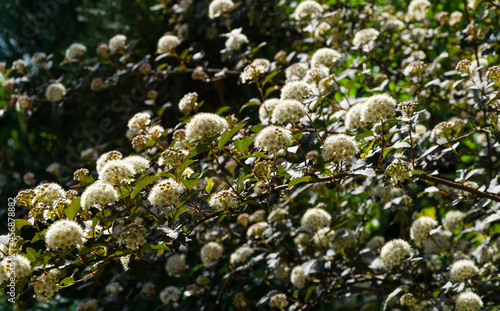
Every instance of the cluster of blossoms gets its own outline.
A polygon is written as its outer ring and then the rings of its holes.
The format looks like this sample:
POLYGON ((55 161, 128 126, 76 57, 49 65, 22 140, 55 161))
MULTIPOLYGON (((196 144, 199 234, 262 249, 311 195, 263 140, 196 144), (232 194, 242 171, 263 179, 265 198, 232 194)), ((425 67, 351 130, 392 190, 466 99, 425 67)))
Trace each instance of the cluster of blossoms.
POLYGON ((319 16, 320 16, 323 11, 323 9, 320 4, 319 4, 315 1, 309 0, 305 0, 298 5, 296 9, 295 8, 294 16, 296 20, 309 19, 315 18, 319 16))
POLYGON ((48 100, 52 102, 56 102, 62 100, 63 98, 66 94, 66 89, 64 85, 60 83, 54 83, 49 85, 46 89, 45 95, 48 100))
POLYGON ((456 211, 450 211, 446 213, 442 221, 443 225, 444 228, 452 232, 455 232, 460 226, 465 216, 465 213, 458 211, 454 210, 456 211))
POLYGON ((380 32, 375 29, 371 28, 366 28, 368 29, 363 29, 357 32, 354 37, 353 42, 354 45, 368 44, 369 43, 375 40, 376 40, 380 33, 380 32))
POLYGON ((229 127, 227 121, 223 118, 215 114, 209 113, 199 113, 194 116, 188 123, 186 126, 186 140, 190 142, 215 136, 220 134, 229 127))
POLYGON ((118 243, 121 245, 125 245, 127 248, 135 250, 139 249, 139 247, 146 243, 147 231, 145 227, 139 224, 131 223, 123 228, 118 239, 118 243))
POLYGON ((230 259, 230 263, 233 265, 239 265, 243 264, 249 260, 252 255, 253 255, 254 251, 251 247, 245 246, 241 246, 243 247, 238 248, 235 252, 231 254, 230 259))
POLYGON ((295 100, 301 102, 313 94, 313 90, 311 86, 307 83, 303 81, 293 81, 286 83, 283 87, 281 91, 281 101, 288 100, 295 100))
POLYGON ((70 220, 58 220, 49 226, 45 235, 45 240, 49 248, 54 250, 63 249, 73 246, 78 246, 84 242, 83 235, 83 229, 79 224, 74 221, 70 220))
POLYGON ((406 66, 403 72, 406 76, 415 76, 417 77, 421 75, 425 67, 425 63, 423 61, 419 60, 412 62, 406 66))
POLYGON ((226 35, 228 38, 225 43, 225 46, 228 51, 239 51, 243 46, 245 44, 249 43, 247 36, 241 33, 230 33, 226 35))
POLYGON ((407 162, 405 162, 399 159, 395 159, 387 168, 386 167, 385 174, 390 177, 391 182, 393 186, 395 186, 400 183, 401 183, 412 176, 411 171, 407 162))
POLYGON ((269 227, 268 223, 264 222, 265 221, 262 221, 258 222, 249 227, 247 231, 247 236, 249 237, 262 238, 265 230, 269 227))
POLYGON ((34 288, 37 300, 44 302, 48 302, 51 297, 59 290, 59 279, 60 271, 57 269, 50 270, 38 280, 34 284, 34 288))
POLYGON ((266 149, 270 153, 276 153, 280 150, 288 146, 292 143, 292 136, 289 130, 276 126, 268 126, 260 131, 256 137, 254 143, 256 147, 266 149))
POLYGON ((382 248, 380 252, 380 257, 383 264, 388 270, 394 267, 401 264, 402 260, 411 255, 411 248, 409 244, 405 241, 401 239, 396 239, 386 243, 382 248))
POLYGON ((240 78, 243 83, 252 82, 256 81, 261 75, 267 71, 265 66, 261 65, 257 65, 253 63, 248 65, 247 65, 243 71, 240 76, 240 78))
POLYGON ((0 283, 4 283, 10 280, 11 277, 16 277, 14 278, 19 279, 29 275, 31 271, 31 265, 29 260, 24 256, 18 254, 14 254, 14 255, 3 258, 0 262, 0 283))
POLYGON ((481 298, 476 294, 472 292, 464 292, 460 294, 456 300, 456 311, 479 311, 483 306, 483 302, 481 298))
POLYGON ((326 211, 320 208, 314 207, 316 208, 311 208, 307 210, 304 214, 301 219, 301 226, 308 231, 312 231, 317 228, 321 228, 329 226, 332 218, 330 214, 326 211))
POLYGON ((188 113, 192 110, 197 106, 198 94, 195 92, 191 92, 183 96, 178 105, 180 111, 184 113, 188 113))
POLYGON ((274 294, 270 299, 269 305, 274 308, 278 308, 278 309, 282 310, 287 306, 288 306, 287 296, 284 294, 274 294))
POLYGON ((465 281, 470 278, 474 277, 478 272, 479 271, 477 267, 472 260, 464 259, 463 260, 459 260, 453 263, 450 269, 449 276, 450 274, 450 279, 455 282, 461 282, 465 281))
POLYGON ((372 95, 364 104, 362 115, 363 121, 367 123, 382 121, 395 113, 395 109, 397 104, 395 99, 390 96, 386 94, 372 95))
POLYGON ((185 191, 185 187, 171 178, 166 178, 154 185, 148 197, 148 199, 152 205, 160 206, 171 205, 175 206, 179 204, 183 193, 185 191))
POLYGON ((297 266, 292 269, 290 277, 291 281, 292 284, 299 289, 304 288, 307 280, 307 276, 304 269, 301 266, 297 266))
POLYGON ((157 46, 157 51, 159 54, 166 53, 173 53, 175 52, 175 48, 180 44, 180 40, 177 36, 169 35, 163 35, 159 40, 157 46))
POLYGON ((92 185, 88 186, 82 194, 81 199, 81 208, 86 211, 92 207, 96 207, 100 209, 108 205, 118 201, 118 194, 112 185, 96 181, 92 185))
POLYGON ((208 202, 211 207, 215 209, 220 210, 227 212, 231 210, 232 209, 237 209, 238 207, 239 201, 240 201, 238 197, 233 191, 229 190, 222 190, 213 195, 208 202))
POLYGON ((435 219, 425 216, 423 216, 414 221, 410 229, 410 237, 415 240, 416 243, 419 244, 423 243, 427 238, 429 236, 429 232, 433 229, 438 225, 438 223, 435 219))
POLYGON ((457 118, 452 118, 451 120, 438 123, 434 128, 431 133, 431 137, 436 138, 441 137, 447 140, 452 139, 450 138, 455 137, 460 133, 461 133, 465 126, 464 120, 457 118))
POLYGON ((261 122, 264 123, 268 123, 268 119, 272 116, 272 113, 274 109, 280 102, 281 101, 277 98, 266 99, 260 106, 259 109, 259 117, 261 122))
POLYGON ((167 166, 167 170, 168 170, 174 167, 179 167, 183 163, 186 158, 188 154, 186 150, 177 148, 175 147, 169 147, 163 151, 158 160, 158 164, 161 166, 167 166))
POLYGON ((273 110, 271 122, 281 124, 290 123, 295 124, 303 117, 307 114, 307 111, 303 104, 302 104, 297 100, 290 99, 292 100, 281 100, 277 106, 273 110))
POLYGON ((210 19, 214 19, 226 13, 231 10, 234 6, 234 3, 230 0, 214 0, 210 3, 209 8, 209 17, 210 19))
POLYGON ((203 246, 200 252, 200 255, 203 262, 206 266, 213 266, 222 255, 224 250, 222 246, 219 244, 215 242, 210 242, 203 246))
POLYGON ((348 160, 358 153, 358 149, 357 144, 354 137, 348 135, 342 134, 335 134, 326 138, 323 144, 323 149, 322 156, 325 161, 332 161, 336 163, 348 160))
POLYGON ((169 257, 168 258, 165 267, 166 271, 169 276, 174 276, 178 274, 183 274, 187 267, 186 266, 185 258, 186 258, 185 254, 175 254, 169 257))
POLYGON ((160 298, 161 302, 165 304, 174 303, 178 301, 182 294, 182 293, 177 287, 173 286, 169 286, 164 289, 160 292, 160 298))
POLYGON ((74 59, 78 59, 82 57, 86 52, 87 48, 83 45, 78 43, 74 43, 70 45, 70 46, 66 51, 66 52, 65 56, 68 61, 73 61, 74 59))
POLYGON ((300 63, 295 63, 286 68, 285 73, 285 74, 287 81, 295 80, 299 80, 303 78, 306 74, 308 70, 308 65, 307 63, 299 62, 300 63))
POLYGON ((127 39, 128 38, 124 35, 123 35, 120 34, 113 37, 109 40, 109 50, 111 54, 114 54, 121 50, 125 47, 127 39))
POLYGON ((311 58, 311 66, 314 68, 318 68, 323 67, 332 68, 339 64, 343 57, 342 56, 339 52, 330 48, 321 48, 314 52, 314 53, 311 58))

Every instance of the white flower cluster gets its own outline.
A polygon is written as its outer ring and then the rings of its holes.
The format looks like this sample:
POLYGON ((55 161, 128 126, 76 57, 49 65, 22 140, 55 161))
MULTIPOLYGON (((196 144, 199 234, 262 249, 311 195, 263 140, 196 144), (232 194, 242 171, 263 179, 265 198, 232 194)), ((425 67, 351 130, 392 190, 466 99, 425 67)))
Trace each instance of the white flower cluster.
POLYGON ((386 94, 378 94, 370 97, 363 105, 364 107, 362 112, 362 116, 363 122, 368 123, 381 121, 386 118, 394 114, 397 103, 395 99, 390 96, 386 94))
POLYGON ((325 161, 332 161, 337 163, 343 161, 345 161, 356 155, 358 151, 357 144, 354 137, 348 135, 342 134, 335 134, 328 137, 324 140, 323 147, 322 156, 325 161))
POLYGON ((274 109, 272 115, 272 123, 276 123, 281 124, 290 123, 294 124, 299 122, 299 120, 307 114, 307 110, 303 104, 297 100, 290 99, 292 100, 281 100, 278 105, 274 109))
POLYGON ((319 84, 321 85, 321 81, 329 77, 329 68, 325 67, 320 67, 318 68, 312 68, 307 71, 303 78, 303 81, 313 86, 315 86, 319 84))
POLYGON ((234 3, 230 0, 214 0, 210 3, 209 8, 209 17, 210 19, 214 19, 225 13, 229 11, 234 7, 234 3))
POLYGON ((169 276, 174 276, 178 274, 183 274, 186 268, 186 264, 185 259, 186 258, 185 254, 175 254, 167 258, 167 261, 165 267, 166 271, 169 276))
POLYGON ((410 229, 410 235, 411 239, 414 239, 417 244, 420 244, 424 242, 430 234, 428 233, 438 225, 438 222, 434 219, 430 217, 426 216, 423 216, 414 221, 410 229))
POLYGON ((271 308, 277 308, 281 310, 282 310, 288 305, 287 296, 284 294, 275 294, 270 298, 270 302, 269 303, 271 308))
POLYGON ((291 132, 281 127, 275 126, 268 126, 260 131, 256 137, 254 143, 257 148, 262 148, 266 149, 270 153, 276 153, 280 150, 286 147, 292 143, 292 137, 291 132))
POLYGON ((128 163, 123 160, 110 160, 112 161, 107 161, 104 165, 102 169, 99 173, 99 180, 104 183, 109 184, 116 186, 124 184, 128 182, 130 177, 136 173, 134 167, 128 163))
POLYGON ((380 33, 380 32, 373 28, 366 28, 368 29, 363 29, 357 32, 354 37, 353 42, 354 45, 368 44, 372 41, 376 40, 380 33))
POLYGON ((149 167, 149 160, 141 156, 137 155, 131 155, 121 161, 132 166, 134 170, 134 174, 146 171, 149 167))
POLYGON ((328 227, 324 227, 317 230, 313 237, 313 241, 317 247, 321 247, 325 248, 329 246, 330 242, 335 238, 335 231, 332 229, 328 227))
POLYGON ((177 36, 171 35, 163 35, 159 40, 157 44, 157 52, 160 54, 166 53, 170 53, 174 52, 175 48, 179 45, 181 41, 180 40, 177 36))
POLYGON ((296 7, 294 14, 295 20, 310 19, 315 18, 319 16, 320 16, 323 11, 323 9, 320 4, 319 5, 316 1, 310 0, 306 0, 302 2, 296 7))
POLYGON ((109 184, 104 183, 97 181, 85 189, 81 197, 81 208, 85 211, 92 207, 97 207, 95 208, 101 209, 108 205, 118 201, 118 194, 116 190, 109 184))
POLYGON ((280 223, 280 224, 284 223, 285 218, 288 214, 288 212, 286 209, 277 207, 279 208, 274 208, 269 214, 267 219, 269 223, 280 223))
POLYGON ((266 99, 260 106, 259 109, 259 117, 261 122, 263 123, 267 123, 270 116, 271 116, 274 109, 280 102, 281 101, 277 98, 266 99))
POLYGON ((154 185, 148 197, 148 199, 152 205, 161 206, 168 205, 172 205, 174 206, 180 203, 180 200, 184 191, 185 191, 185 187, 171 178, 166 178, 154 185))
POLYGON ((456 282, 462 282, 472 278, 477 275, 479 271, 477 267, 473 261, 467 259, 463 259, 457 261, 452 264, 449 273, 451 281, 456 282))
POLYGON ((304 214, 301 219, 301 226, 308 231, 312 231, 317 228, 329 227, 332 218, 330 214, 326 211, 320 208, 316 208, 311 208, 307 210, 304 214))
POLYGON ((159 296, 162 303, 167 304, 172 303, 170 302, 174 303, 179 300, 180 297, 182 293, 177 287, 173 286, 168 286, 161 291, 159 296))
POLYGON ((307 83, 303 81, 291 81, 286 83, 281 90, 281 100, 296 100, 300 102, 314 94, 311 86, 307 83))
POLYGON ((410 256, 411 252, 411 248, 409 244, 405 241, 401 239, 396 239, 388 242, 383 246, 380 253, 380 257, 383 264, 388 270, 395 266, 400 264, 406 257, 410 256))
POLYGON ((262 237, 264 232, 268 227, 269 226, 268 223, 262 221, 254 224, 247 229, 247 236, 250 237, 258 237, 258 238, 262 237))
POLYGON ((112 54, 113 54, 124 48, 127 40, 127 37, 124 35, 119 34, 111 38, 109 42, 109 49, 111 53, 112 54))
POLYGON ((198 98, 198 94, 195 92, 191 92, 183 96, 178 105, 180 111, 184 113, 188 113, 196 107, 198 98))
POLYGON ((188 154, 186 150, 180 149, 176 147, 169 147, 163 151, 158 160, 158 164, 161 166, 165 165, 166 167, 167 165, 167 170, 168 170, 174 167, 180 167, 186 158, 188 154))
POLYGON ((150 115, 146 113, 141 112, 136 114, 128 121, 128 128, 133 131, 141 131, 145 129, 151 122, 151 117, 150 115))
POLYGON ((18 254, 13 255, 5 258, 0 261, 0 284, 8 281, 11 277, 15 277, 18 280, 29 275, 31 270, 31 266, 30 262, 27 258, 23 256, 18 254), (14 270, 10 269, 14 266, 14 270))
POLYGON ((65 94, 66 96, 66 89, 64 85, 60 83, 53 83, 46 87, 45 95, 48 100, 52 102, 56 102, 62 100, 64 96, 65 94))
POLYGON ((295 80, 299 80, 303 78, 305 75, 308 69, 308 64, 303 62, 298 62, 300 63, 295 63, 286 68, 285 73, 285 74, 287 81, 295 80))
POLYGON ((206 267, 207 266, 213 266, 222 255, 223 253, 223 247, 219 244, 215 242, 210 242, 201 248, 200 255, 202 260, 206 267))
POLYGON ((363 118, 363 112, 365 107, 363 101, 362 103, 358 103, 352 106, 347 112, 345 116, 345 126, 350 130, 356 129, 354 128, 360 129, 364 128, 366 125, 363 118))
POLYGON ((312 56, 311 61, 311 66, 314 68, 319 68, 323 66, 328 68, 332 68, 342 60, 342 55, 337 51, 330 48, 321 48, 314 52, 312 56))
POLYGON ((56 269, 50 270, 44 275, 38 281, 34 283, 34 289, 36 296, 37 300, 43 302, 48 302, 51 297, 59 290, 59 278, 60 270, 56 269))
POLYGON ((481 309, 483 305, 483 302, 481 298, 476 294, 472 292, 468 291, 462 293, 457 297, 456 302, 456 306, 455 310, 458 311, 477 311, 481 309))
POLYGON ((448 121, 444 121, 437 124, 433 129, 431 133, 431 137, 435 139, 439 137, 441 137, 448 140, 455 136, 456 136, 464 129, 465 125, 464 120, 457 118, 453 118, 448 121))
POLYGON ((230 259, 230 263, 233 265, 240 265, 246 263, 250 258, 253 255, 254 251, 251 247, 245 246, 241 246, 243 247, 238 248, 235 252, 231 254, 230 259))
POLYGON ((118 151, 115 150, 108 152, 101 155, 96 162, 96 169, 98 174, 100 174, 105 164, 109 161, 114 160, 118 160, 122 158, 122 154, 118 151))
POLYGON ((240 80, 241 78, 242 83, 252 82, 258 79, 260 75, 266 72, 267 71, 265 66, 260 65, 256 65, 252 63, 246 66, 243 71, 240 75, 240 80))
POLYGON ((122 291, 123 291, 123 287, 120 283, 116 282, 112 282, 108 284, 105 289, 106 291, 107 292, 116 296, 122 291))
POLYGON ((385 175, 390 177, 390 180, 393 186, 395 186, 404 181, 412 176, 412 175, 408 162, 403 161, 399 159, 396 159, 386 168, 385 175))
POLYGON ((270 61, 264 58, 256 58, 250 63, 255 66, 259 66, 263 67, 265 72, 269 71, 271 65, 270 61))
POLYGON ((74 43, 70 45, 70 46, 66 51, 65 56, 68 61, 72 61, 72 60, 80 58, 85 54, 87 49, 86 48, 84 45, 78 43, 74 43))
POLYGON ((290 279, 291 277, 291 283, 296 287, 299 289, 304 288, 307 280, 307 277, 305 273, 305 271, 301 266, 297 266, 292 269, 290 279))
POLYGON ((455 232, 460 226, 466 214, 460 211, 454 210, 446 213, 442 221, 443 225, 444 228, 452 232, 455 232))
POLYGON ((32 206, 41 205, 50 209, 58 200, 62 200, 66 198, 65 192, 59 184, 55 183, 44 183, 37 186, 34 191, 34 196, 32 200, 32 206))
POLYGON ((190 142, 211 137, 221 134, 225 130, 229 127, 227 121, 223 118, 215 114, 211 113, 198 113, 190 120, 186 126, 186 140, 190 142))
POLYGON ((419 21, 423 20, 426 16, 428 9, 431 5, 431 3, 427 0, 412 0, 408 6, 408 12, 407 16, 409 20, 415 20, 419 21))
POLYGON ((58 220, 49 226, 45 235, 45 240, 47 244, 49 249, 54 250, 67 248, 71 246, 77 246, 83 243, 83 229, 79 224, 74 221, 70 220, 58 220))
POLYGON ((318 39, 322 39, 327 33, 331 28, 331 27, 328 23, 324 22, 321 22, 314 30, 314 37, 318 39))
POLYGON ((238 207, 239 199, 237 195, 231 190, 222 190, 213 195, 212 196, 208 202, 211 207, 215 209, 224 211, 225 212, 229 211, 232 209, 237 209, 238 207))
POLYGON ((131 223, 123 228, 118 239, 118 243, 121 245, 125 245, 128 249, 137 250, 141 246, 146 243, 147 231, 145 227, 139 224, 135 223, 131 223))
POLYGON ((238 33, 234 34, 230 34, 228 38, 225 43, 225 46, 228 51, 236 51, 240 50, 243 45, 249 43, 247 36, 241 33, 238 33))
POLYGON ((337 251, 339 251, 353 246, 356 242, 356 236, 352 230, 348 229, 338 229, 336 232, 332 242, 332 248, 337 251))

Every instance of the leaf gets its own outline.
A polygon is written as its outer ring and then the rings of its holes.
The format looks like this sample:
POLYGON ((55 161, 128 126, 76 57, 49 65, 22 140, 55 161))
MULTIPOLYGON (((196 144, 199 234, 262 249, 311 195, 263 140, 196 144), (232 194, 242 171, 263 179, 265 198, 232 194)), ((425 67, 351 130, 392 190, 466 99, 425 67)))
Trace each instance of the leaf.
POLYGON ((191 179, 182 179, 181 181, 184 186, 189 190, 191 190, 196 184, 199 180, 199 178, 193 178, 191 179))
POLYGON ((401 285, 388 295, 387 299, 385 301, 383 310, 387 310, 389 302, 397 295, 402 291, 409 287, 408 286, 402 285, 401 285))
POLYGON ((240 130, 246 125, 246 122, 240 122, 239 124, 230 130, 225 130, 223 134, 221 136, 219 140, 219 144, 218 145, 219 149, 222 149, 229 140, 230 139, 240 130))
POLYGON ((64 211, 65 215, 69 218, 67 219, 73 220, 73 219, 77 214, 80 208, 81 203, 80 205, 81 198, 80 197, 76 199, 72 201, 72 202, 64 211))
POLYGON ((252 101, 245 103, 240 109, 239 111, 240 113, 245 109, 252 106, 260 106, 260 103, 255 101, 252 101))
POLYGON ((296 185, 303 182, 315 181, 316 179, 314 177, 310 176, 304 176, 304 177, 292 179, 288 184, 288 188, 291 188, 296 185))
POLYGON ((147 186, 159 179, 159 176, 148 176, 137 182, 130 196, 131 199, 134 199, 139 193, 139 192, 147 186))
POLYGON ((29 260, 31 262, 35 262, 38 257, 38 252, 33 249, 34 248, 28 247, 26 250, 26 256, 29 260))
POLYGON ((27 225, 32 226, 34 226, 26 220, 24 219, 15 219, 15 225, 18 230, 19 230, 23 227, 27 225))
POLYGON ((317 286, 313 285, 309 287, 307 291, 306 295, 304 299, 305 299, 305 300, 306 305, 311 295, 314 291, 317 288, 315 287, 317 286))
POLYGON ((192 148, 187 157, 189 159, 201 153, 208 151, 209 149, 208 145, 205 143, 200 143, 202 144, 197 144, 192 148))
POLYGON ((252 136, 248 137, 241 139, 235 141, 234 144, 237 150, 242 153, 251 145, 255 138, 255 136, 252 136))
POLYGON ((213 178, 213 177, 209 179, 211 180, 209 180, 205 189, 208 194, 210 194, 214 185, 213 178))
POLYGON ((74 281, 73 277, 67 277, 61 281, 60 284, 62 286, 66 287, 71 285, 75 282, 74 281))
POLYGON ((264 87, 271 79, 277 75, 280 71, 279 69, 277 69, 273 70, 270 74, 268 74, 262 83, 262 87, 264 87))

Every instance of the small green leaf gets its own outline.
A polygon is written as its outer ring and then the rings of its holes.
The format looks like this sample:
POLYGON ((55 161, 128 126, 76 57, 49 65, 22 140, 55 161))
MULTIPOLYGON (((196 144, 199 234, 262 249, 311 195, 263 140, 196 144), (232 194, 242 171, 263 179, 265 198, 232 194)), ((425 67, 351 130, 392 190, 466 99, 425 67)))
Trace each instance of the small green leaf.
POLYGON ((72 201, 72 202, 64 211, 65 214, 68 219, 73 220, 73 219, 77 214, 80 208, 81 203, 80 205, 81 198, 79 196, 78 198, 72 201))
POLYGON ((240 113, 247 108, 253 106, 258 106, 261 104, 255 101, 251 101, 246 103, 240 108, 240 113))
POLYGON ((191 190, 196 184, 199 180, 199 178, 193 178, 191 179, 182 179, 181 181, 184 186, 189 190, 191 190))
POLYGON ((234 144, 237 150, 242 153, 251 145, 255 138, 255 136, 252 136, 248 137, 238 140, 235 141, 234 144))
POLYGON ((38 257, 38 252, 33 249, 34 248, 28 247, 26 250, 26 256, 29 260, 31 262, 35 262, 38 257))
POLYGON ((229 140, 240 130, 246 125, 246 122, 240 122, 239 124, 230 130, 228 129, 224 131, 219 140, 219 144, 218 145, 219 149, 222 149, 229 140))
POLYGON ((316 287, 316 286, 313 285, 309 287, 307 291, 306 295, 304 299, 305 303, 307 303, 309 299, 311 294, 312 294, 316 287))
POLYGON ((263 87, 273 78, 281 71, 278 69, 276 69, 274 70, 269 74, 266 77, 262 83, 262 87, 263 87))
POLYGON ((288 188, 294 187, 293 186, 303 182, 307 182, 317 180, 311 176, 303 176, 305 177, 297 178, 296 178, 292 180, 288 183, 288 188))
POLYGON ((24 219, 15 219, 15 225, 18 230, 19 230, 23 227, 27 225, 32 226, 34 226, 26 220, 24 219))
POLYGON ((130 196, 132 200, 133 199, 139 194, 139 192, 147 186, 159 179, 159 176, 147 176, 139 181, 135 186, 130 196))
POLYGON ((210 194, 214 185, 213 178, 210 178, 210 179, 207 184, 206 189, 205 189, 208 194, 210 194))
POLYGON ((74 281, 73 277, 67 277, 61 281, 60 284, 62 286, 69 286, 73 284, 74 282, 74 281))
POLYGON ((209 149, 208 145, 205 143, 200 143, 202 144, 197 144, 192 148, 187 157, 188 159, 193 157, 201 153, 208 151, 209 149))

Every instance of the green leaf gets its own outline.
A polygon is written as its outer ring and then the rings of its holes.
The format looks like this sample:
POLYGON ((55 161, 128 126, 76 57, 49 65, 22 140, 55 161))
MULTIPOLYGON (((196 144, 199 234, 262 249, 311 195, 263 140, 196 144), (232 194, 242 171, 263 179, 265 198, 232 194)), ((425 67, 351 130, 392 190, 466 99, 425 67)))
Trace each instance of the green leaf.
POLYGON ((199 178, 192 178, 188 179, 182 179, 181 182, 188 190, 191 190, 196 184, 199 180, 199 178))
POLYGON ((79 196, 78 198, 72 201, 70 205, 64 211, 65 214, 68 219, 73 220, 73 219, 77 214, 80 208, 81 203, 80 205, 81 198, 79 196))
POLYGON ((252 101, 245 103, 240 109, 239 111, 240 113, 245 109, 252 106, 260 106, 260 103, 255 101, 252 101))
POLYGON ((32 226, 34 226, 26 220, 24 219, 15 219, 15 225, 18 230, 19 230, 23 227, 27 225, 32 226))
POLYGON ((305 177, 297 178, 296 178, 292 180, 288 183, 288 188, 294 187, 293 186, 303 182, 315 181, 316 179, 311 176, 303 176, 305 177))
POLYGON ((262 87, 263 87, 273 78, 281 71, 278 69, 276 69, 274 70, 269 74, 266 77, 262 83, 262 87))
POLYGON ((228 129, 224 131, 219 140, 219 144, 218 145, 219 149, 222 149, 229 140, 240 130, 246 125, 246 122, 240 122, 239 124, 230 130, 228 129))
POLYGON ((62 286, 69 286, 73 284, 74 282, 74 281, 73 277, 67 277, 61 281, 60 284, 62 286))
POLYGON ((207 144, 205 143, 200 143, 202 144, 197 144, 192 148, 187 157, 189 159, 199 154, 207 151, 210 150, 207 144))
POLYGON ((148 176, 137 182, 130 196, 132 200, 133 199, 139 194, 139 192, 147 186, 159 179, 159 176, 148 176))
POLYGON ((208 194, 210 194, 214 185, 213 178, 210 178, 210 179, 207 184, 206 189, 205 189, 208 194))
POLYGON ((34 248, 28 247, 26 250, 26 256, 29 260, 31 262, 35 262, 38 257, 38 252, 33 249, 34 248))
POLYGON ((251 145, 255 138, 255 136, 252 136, 248 137, 241 139, 235 141, 234 144, 237 150, 242 153, 251 145))
POLYGON ((305 299, 305 303, 307 303, 309 299, 311 294, 312 294, 316 287, 315 285, 311 286, 310 286, 307 291, 306 295, 304 299, 305 299))
POLYGON ((224 106, 226 107, 223 107, 217 110, 218 111, 214 114, 220 115, 227 110, 231 108, 228 106, 224 106))

